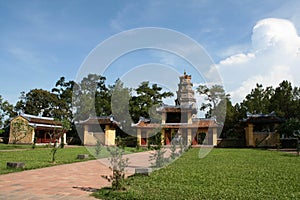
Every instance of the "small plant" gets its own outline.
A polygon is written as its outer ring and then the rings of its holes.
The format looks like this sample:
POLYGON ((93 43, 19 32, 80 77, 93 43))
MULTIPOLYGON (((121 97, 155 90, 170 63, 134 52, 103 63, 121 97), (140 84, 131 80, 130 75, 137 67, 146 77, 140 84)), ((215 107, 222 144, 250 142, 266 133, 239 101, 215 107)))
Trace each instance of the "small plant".
POLYGON ((61 146, 62 145, 58 145, 58 141, 56 139, 53 145, 51 150, 52 158, 52 163, 55 163, 55 156, 58 150, 61 146))
POLYGON ((97 158, 98 158, 102 149, 102 145, 100 141, 98 140, 97 140, 95 148, 95 154, 97 158))
POLYGON ((185 149, 185 147, 183 143, 184 143, 182 137, 179 141, 179 153, 180 155, 184 153, 185 149))
POLYGON ((139 151, 141 147, 139 144, 137 145, 136 146, 136 151, 139 151))
POLYGON ((175 158, 179 155, 178 154, 176 151, 176 142, 173 140, 172 139, 171 146, 171 150, 170 148, 171 152, 171 155, 170 156, 171 160, 177 159, 175 158))
POLYGON ((166 150, 161 147, 159 148, 153 153, 152 154, 150 157, 150 161, 154 161, 155 162, 151 163, 153 167, 158 168, 163 167, 165 165, 166 161, 166 158, 165 160, 164 156, 166 152, 166 150))
POLYGON ((117 136, 116 141, 117 147, 124 149, 125 148, 125 144, 123 140, 120 136, 117 136))
POLYGON ((52 163, 55 163, 55 156, 59 148, 64 148, 63 134, 67 131, 71 129, 71 125, 69 121, 65 119, 61 120, 62 128, 57 130, 55 129, 51 132, 48 133, 50 137, 49 146, 50 148, 51 146, 51 142, 54 138, 54 143, 51 150, 52 158, 52 163), (62 138, 61 139, 60 145, 58 145, 58 138, 62 138))
POLYGON ((112 190, 125 190, 125 188, 123 184, 125 177, 125 169, 128 165, 128 158, 125 159, 123 158, 124 150, 117 147, 111 147, 106 149, 109 151, 110 155, 109 162, 110 160, 110 169, 112 170, 113 174, 109 176, 101 176, 106 179, 110 182, 112 182, 112 190))
POLYGON ((35 149, 36 145, 36 142, 37 138, 35 136, 34 138, 32 146, 32 149, 35 149))

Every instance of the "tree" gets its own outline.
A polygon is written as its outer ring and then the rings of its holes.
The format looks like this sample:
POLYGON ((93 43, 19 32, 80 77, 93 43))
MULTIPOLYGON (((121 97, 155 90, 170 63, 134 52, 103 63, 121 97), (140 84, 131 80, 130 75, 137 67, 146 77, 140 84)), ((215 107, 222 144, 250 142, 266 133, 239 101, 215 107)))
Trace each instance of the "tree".
POLYGON ((31 90, 27 93, 22 92, 21 95, 20 99, 17 103, 16 105, 16 109, 23 112, 24 113, 35 115, 40 115, 46 117, 57 117, 57 113, 59 112, 60 108, 58 104, 58 99, 56 95, 48 91, 41 89, 34 89, 32 90, 31 90))
POLYGON ((274 94, 274 89, 271 87, 267 87, 265 90, 261 84, 256 84, 256 88, 252 89, 251 93, 246 96, 245 99, 241 104, 242 108, 243 106, 247 112, 254 114, 262 114, 262 113, 266 114, 271 112, 273 112, 269 110, 270 108, 270 104, 271 104, 270 100, 274 94))
POLYGON ((278 128, 278 132, 282 135, 284 135, 284 137, 293 137, 295 132, 296 131, 300 130, 300 123, 299 119, 291 118, 292 119, 288 119, 285 123, 282 123, 278 128))
POLYGON ((84 120, 91 116, 91 115, 96 116, 103 116, 111 114, 110 101, 111 95, 109 89, 106 87, 105 82, 106 78, 100 75, 94 74, 89 74, 88 76, 83 78, 80 83, 75 84, 73 90, 73 108, 75 111, 74 117, 75 121, 84 120))
POLYGON ((5 127, 7 127, 9 123, 9 118, 16 116, 16 113, 14 111, 14 107, 7 101, 3 99, 1 95, 0 96, 0 134, 4 132, 5 127))
POLYGON ((52 163, 55 163, 55 156, 59 148, 63 148, 64 147, 63 134, 69 130, 71 129, 71 125, 69 121, 65 119, 61 120, 61 121, 56 119, 56 122, 62 124, 62 128, 60 128, 54 129, 54 131, 50 133, 49 131, 50 141, 50 145, 54 138, 54 142, 52 146, 51 151, 52 163), (57 146, 59 138, 61 138, 61 142, 59 146, 58 144, 57 146))
POLYGON ((293 118, 298 116, 298 112, 297 110, 299 107, 299 95, 297 93, 299 93, 299 90, 295 88, 294 91, 291 84, 291 83, 286 80, 279 84, 279 87, 276 88, 275 91, 274 95, 271 97, 270 102, 270 110, 275 111, 277 115, 281 117, 285 117, 286 119, 293 118), (298 96, 296 96, 294 95, 298 95, 298 96))
POLYGON ((201 104, 200 110, 205 111, 203 110, 207 110, 206 117, 208 118, 212 117, 216 117, 218 121, 224 121, 224 119, 226 111, 226 101, 229 97, 228 93, 227 96, 225 92, 225 91, 221 85, 214 85, 210 88, 205 85, 199 85, 196 90, 201 95, 205 96, 205 101, 207 101, 201 104))
POLYGON ((132 121, 129 110, 129 104, 131 96, 131 89, 124 87, 124 85, 122 81, 118 79, 113 86, 110 86, 110 90, 112 94, 111 101, 111 110, 115 120, 119 122, 119 126, 124 133, 130 134, 135 131, 131 126, 132 121))
POLYGON ((54 93, 57 97, 57 106, 60 108, 56 110, 55 117, 59 118, 60 119, 68 119, 71 123, 72 119, 72 100, 73 90, 75 83, 74 81, 70 81, 66 82, 65 79, 65 77, 61 77, 56 83, 54 88, 52 89, 52 93, 54 93))
POLYGON ((123 158, 124 150, 117 147, 108 147, 107 149, 110 154, 110 159, 109 157, 110 164, 110 168, 113 172, 113 175, 107 176, 101 176, 106 179, 110 182, 112 182, 112 190, 120 190, 125 189, 124 186, 123 182, 125 178, 125 169, 128 165, 129 159, 127 158, 123 158))
POLYGON ((155 84, 151 85, 153 86, 149 86, 149 81, 147 81, 141 83, 138 88, 135 89, 136 95, 131 98, 130 103, 130 111, 132 118, 134 122, 138 122, 139 118, 142 117, 150 118, 151 112, 153 117, 155 117, 154 115, 156 107, 163 103, 162 99, 165 98, 173 96, 173 92, 162 92, 162 88, 155 84))

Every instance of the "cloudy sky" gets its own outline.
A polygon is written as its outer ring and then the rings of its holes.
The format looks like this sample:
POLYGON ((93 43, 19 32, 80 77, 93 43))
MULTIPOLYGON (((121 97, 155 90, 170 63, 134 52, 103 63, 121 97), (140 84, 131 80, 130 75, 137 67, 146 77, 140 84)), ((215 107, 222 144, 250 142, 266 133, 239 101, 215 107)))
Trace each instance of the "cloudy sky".
MULTIPOLYGON (((300 86, 300 40, 299 36, 300 28, 300 1, 296 0, 247 0, 243 1, 231 0, 199 0, 181 1, 177 0, 125 1, 93 1, 67 0, 51 1, 15 0, 7 1, 1 0, 0 5, 0 67, 1 71, 0 86, 0 96, 14 104, 17 101, 21 91, 28 91, 35 88, 51 89, 60 76, 64 76, 68 80, 74 80, 91 51, 100 44, 116 34, 135 28, 152 27, 166 28, 185 35, 201 45, 214 64, 208 66, 221 77, 226 91, 230 94, 233 102, 239 102, 254 88, 256 83, 275 87, 283 80, 287 79, 296 86, 300 86)), ((147 70, 143 74, 159 74, 159 66, 168 66, 176 71, 175 75, 186 70, 188 74, 192 74, 194 83, 198 84, 205 80, 196 76, 190 63, 183 58, 168 53, 155 50, 144 49, 120 56, 104 74, 108 78, 108 82, 113 83, 117 77, 134 77, 127 74, 142 66, 147 70), (156 63, 152 69, 150 63, 156 63)), ((173 74, 167 72, 163 74, 173 74)))

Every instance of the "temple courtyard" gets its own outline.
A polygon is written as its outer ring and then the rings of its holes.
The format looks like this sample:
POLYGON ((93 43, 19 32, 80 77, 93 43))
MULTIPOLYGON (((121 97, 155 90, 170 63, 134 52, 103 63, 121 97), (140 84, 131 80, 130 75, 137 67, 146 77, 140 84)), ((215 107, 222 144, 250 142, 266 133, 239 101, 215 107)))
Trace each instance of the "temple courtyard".
MULTIPOLYGON (((169 165, 159 170, 152 172, 150 176, 138 176, 126 178, 126 190, 121 192, 112 193, 104 199, 171 199, 176 197, 176 199, 231 199, 295 199, 300 198, 300 188, 299 184, 300 178, 300 162, 299 157, 291 152, 272 151, 260 149, 225 149, 215 148, 205 157, 201 159, 198 157, 199 153, 199 148, 193 148, 169 165)), ((107 165, 107 158, 100 159, 61 165, 0 175, 0 199, 25 199, 29 200, 40 199, 44 200, 53 199, 96 199, 90 195, 98 189, 110 185, 101 175, 109 175, 111 172, 107 165)), ((151 152, 147 151, 146 152, 134 153, 125 155, 130 161, 127 171, 127 175, 133 174, 135 168, 146 167, 150 166, 150 160, 151 152)))

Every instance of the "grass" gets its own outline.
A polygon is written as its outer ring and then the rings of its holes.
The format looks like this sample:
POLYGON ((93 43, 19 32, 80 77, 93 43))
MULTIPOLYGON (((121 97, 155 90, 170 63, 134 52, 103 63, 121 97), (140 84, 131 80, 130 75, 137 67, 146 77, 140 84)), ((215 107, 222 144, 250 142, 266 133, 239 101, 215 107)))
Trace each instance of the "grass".
MULTIPOLYGON (((28 145, 12 144, 8 144, 0 143, 0 150, 8 150, 23 149, 31 149, 32 147, 32 145, 28 145)), ((36 145, 35 148, 45 148, 48 146, 44 145, 42 146, 36 145)))
POLYGON ((104 188, 93 194, 95 197, 103 199, 209 199, 300 199, 300 157, 284 153, 264 150, 250 149, 215 149, 203 159, 198 159, 198 149, 192 149, 173 163, 162 169, 154 172, 149 176, 135 176, 128 178, 125 182, 127 190, 119 192, 112 191, 108 188, 104 188))
MULTIPOLYGON (((51 149, 42 148, 34 149, 23 150, 13 151, 0 151, 0 174, 4 174, 18 171, 22 171, 19 169, 7 169, 6 166, 7 162, 25 162, 25 170, 33 169, 51 166, 55 165, 64 164, 82 161, 77 159, 77 155, 80 154, 89 154, 89 153, 86 148, 82 147, 77 147, 79 148, 69 148, 59 149, 56 154, 56 160, 55 164, 51 163, 51 149)), ((90 159, 94 159, 91 155, 90 159)))
MULTIPOLYGON (((64 164, 83 161, 95 159, 95 147, 91 146, 83 147, 84 146, 73 148, 67 148, 59 149, 56 154, 56 162, 53 164, 51 161, 52 156, 51 152, 51 148, 46 148, 42 146, 36 149, 32 149, 31 145, 18 145, 4 144, 0 144, 0 174, 12 173, 13 172, 21 171, 23 169, 7 169, 6 165, 8 161, 9 162, 25 162, 25 170, 40 168, 56 165, 64 164), (90 154, 90 159, 81 160, 77 159, 77 154, 90 154)), ((96 158, 104 158, 109 156, 109 152, 108 152, 106 147, 103 147, 98 157, 96 158)), ((127 154, 137 152, 136 148, 130 148, 126 147, 124 153, 127 154)))

